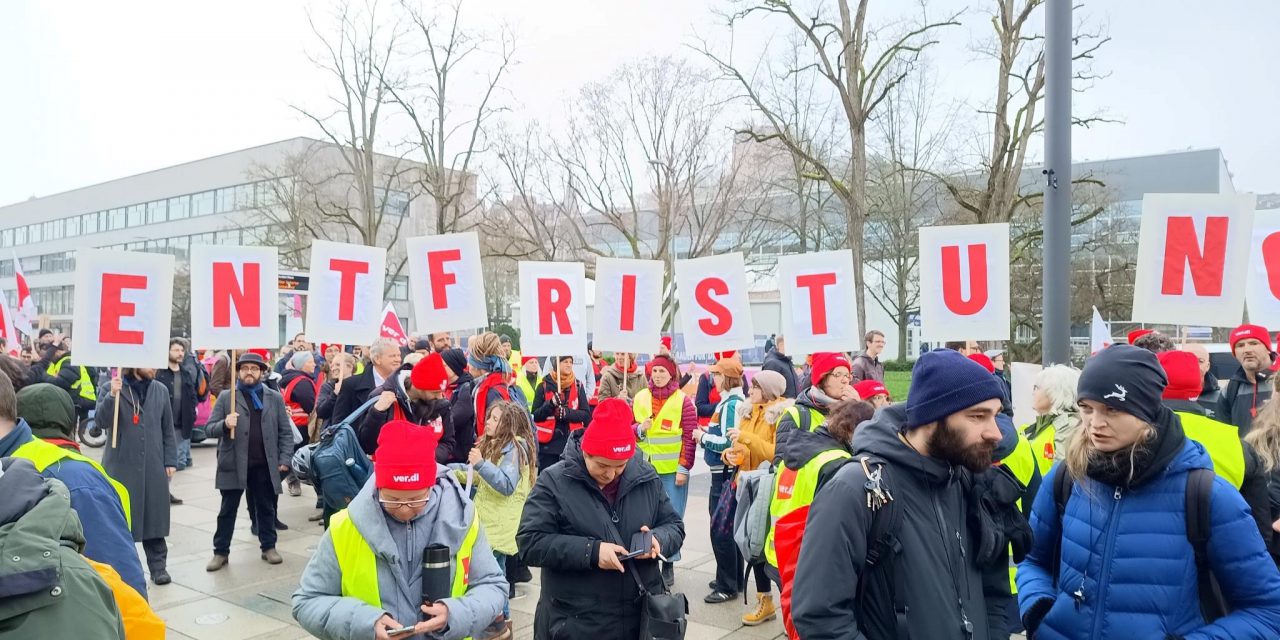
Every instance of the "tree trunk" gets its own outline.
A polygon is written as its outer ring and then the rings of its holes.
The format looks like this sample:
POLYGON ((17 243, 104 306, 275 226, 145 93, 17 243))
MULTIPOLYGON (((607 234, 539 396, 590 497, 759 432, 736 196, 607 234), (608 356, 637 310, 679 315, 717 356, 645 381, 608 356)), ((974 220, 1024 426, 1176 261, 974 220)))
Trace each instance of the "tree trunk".
POLYGON ((864 269, 864 235, 866 220, 866 171, 865 126, 860 123, 852 123, 851 128, 852 141, 850 175, 847 183, 848 197, 846 201, 846 241, 853 254, 854 282, 858 326, 857 335, 863 335, 866 330, 865 288, 864 269))

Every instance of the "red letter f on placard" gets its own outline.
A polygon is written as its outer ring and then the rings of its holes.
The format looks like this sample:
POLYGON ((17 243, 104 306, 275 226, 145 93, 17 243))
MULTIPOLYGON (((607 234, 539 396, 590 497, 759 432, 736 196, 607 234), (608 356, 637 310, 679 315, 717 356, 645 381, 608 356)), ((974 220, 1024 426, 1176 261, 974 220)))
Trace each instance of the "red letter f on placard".
POLYGON ((966 316, 976 314, 984 308, 988 301, 987 255, 985 244, 967 245, 969 276, 969 296, 966 300, 961 293, 961 266, 959 246, 942 246, 941 251, 942 282, 944 303, 949 310, 957 315, 966 316))
POLYGON ((1168 218, 1161 291, 1163 295, 1183 296, 1186 270, 1190 269, 1195 295, 1202 296, 1222 296, 1225 263, 1225 253, 1228 236, 1228 217, 1209 217, 1206 221, 1203 249, 1195 230, 1193 219, 1188 216, 1176 216, 1168 218))

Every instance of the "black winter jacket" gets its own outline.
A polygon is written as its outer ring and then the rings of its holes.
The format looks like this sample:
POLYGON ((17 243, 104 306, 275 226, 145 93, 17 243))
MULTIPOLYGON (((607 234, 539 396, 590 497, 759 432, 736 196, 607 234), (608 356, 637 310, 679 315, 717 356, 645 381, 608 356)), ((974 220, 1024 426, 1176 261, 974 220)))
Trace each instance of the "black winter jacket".
POLYGON ((373 368, 371 364, 366 362, 362 373, 351 376, 344 380, 335 400, 330 417, 331 422, 336 423, 344 420, 367 400, 370 394, 376 387, 373 368))
POLYGON ((1249 382, 1243 368, 1239 368, 1229 381, 1219 400, 1219 405, 1214 419, 1237 426, 1242 438, 1250 431, 1255 415, 1272 396, 1271 372, 1265 369, 1255 374, 1256 382, 1249 382))
POLYGON ((773 371, 783 376, 786 383, 786 387, 782 397, 793 399, 797 397, 798 389, 795 368, 791 358, 775 350, 769 352, 764 358, 761 366, 762 370, 773 371))
POLYGON ((639 591, 631 572, 636 571, 647 589, 655 593, 665 592, 657 560, 626 561, 627 573, 603 570, 598 567, 599 546, 602 539, 618 543, 608 524, 612 516, 626 547, 632 534, 648 525, 659 542, 664 556, 673 556, 682 546, 685 534, 683 523, 671 505, 653 467, 640 456, 631 459, 620 478, 616 506, 610 507, 596 482, 588 474, 580 447, 583 431, 577 431, 567 439, 562 461, 542 471, 525 505, 517 537, 521 560, 531 567, 541 567, 541 596, 536 610, 534 638, 538 640, 580 640, 589 638, 638 639, 640 618, 639 591))
MULTIPOLYGON (((576 382, 577 408, 567 407, 564 417, 555 419, 554 432, 550 441, 546 443, 539 443, 538 452, 540 459, 553 461, 560 458, 570 432, 570 424, 581 423, 584 428, 591 422, 591 407, 582 382, 576 382)), ((552 418, 556 414, 557 405, 547 398, 551 395, 557 395, 558 385, 552 376, 546 376, 535 389, 532 410, 534 423, 552 418)), ((562 401, 567 403, 569 394, 558 394, 562 401)))
MULTIPOLYGON (((436 429, 440 439, 434 456, 438 463, 445 464, 455 457, 456 438, 451 413, 449 401, 442 398, 425 402, 412 402, 399 382, 400 372, 386 379, 381 388, 372 391, 367 399, 377 398, 384 391, 391 391, 396 394, 397 402, 385 411, 379 411, 376 406, 371 406, 361 419, 357 433, 361 447, 369 456, 374 454, 381 428, 387 423, 400 417, 414 423, 436 429)), ((469 450, 462 452, 462 457, 466 457, 469 450)))
MULTIPOLYGON (((900 504, 902 519, 897 535, 903 547, 893 570, 906 574, 909 637, 933 640, 959 640, 989 637, 980 570, 970 562, 976 547, 969 533, 964 471, 935 458, 921 456, 897 436, 906 419, 905 404, 882 408, 872 420, 857 428, 852 448, 886 460, 885 483, 900 504), (961 626, 966 619, 973 629, 968 637, 961 626)), ((857 597, 873 520, 858 464, 845 464, 818 493, 809 516, 792 592, 792 619, 799 636, 808 640, 892 640, 895 636, 867 628, 857 597)), ((892 593, 882 588, 867 593, 868 607, 881 608, 892 600, 892 593)))

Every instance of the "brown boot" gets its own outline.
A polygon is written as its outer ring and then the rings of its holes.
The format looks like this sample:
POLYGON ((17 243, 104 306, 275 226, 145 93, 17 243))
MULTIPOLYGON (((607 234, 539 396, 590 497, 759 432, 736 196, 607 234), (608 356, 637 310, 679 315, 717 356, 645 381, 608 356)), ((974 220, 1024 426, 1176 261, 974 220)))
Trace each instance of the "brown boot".
POLYGON ((284 561, 277 551, 274 548, 265 550, 261 554, 261 558, 269 564, 276 565, 280 564, 284 561))
POLYGON ((206 571, 211 572, 217 571, 225 567, 228 562, 228 556, 215 554, 206 566, 206 571))
POLYGON ((757 626, 763 624, 776 618, 777 612, 771 594, 763 594, 758 597, 758 604, 756 610, 745 614, 742 618, 742 623, 747 626, 757 626))

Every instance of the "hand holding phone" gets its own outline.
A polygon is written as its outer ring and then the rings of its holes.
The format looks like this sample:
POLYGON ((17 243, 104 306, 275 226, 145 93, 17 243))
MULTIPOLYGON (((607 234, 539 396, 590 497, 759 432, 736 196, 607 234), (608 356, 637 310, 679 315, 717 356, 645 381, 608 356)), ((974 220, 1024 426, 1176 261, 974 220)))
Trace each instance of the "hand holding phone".
POLYGON ((621 561, 636 558, 647 555, 652 551, 653 543, 653 534, 646 528, 641 531, 633 534, 627 553, 620 556, 621 561))
POLYGON ((406 636, 412 634, 416 627, 413 625, 407 626, 397 629, 392 629, 387 631, 388 638, 394 638, 406 636))

